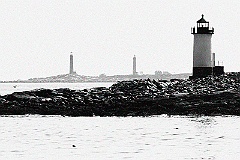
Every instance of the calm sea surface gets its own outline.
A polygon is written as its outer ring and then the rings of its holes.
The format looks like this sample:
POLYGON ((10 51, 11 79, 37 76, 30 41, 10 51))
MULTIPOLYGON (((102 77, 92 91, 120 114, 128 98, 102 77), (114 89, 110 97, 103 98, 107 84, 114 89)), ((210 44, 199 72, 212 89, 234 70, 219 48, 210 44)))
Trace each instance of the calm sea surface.
MULTIPOLYGON (((18 159, 35 159, 48 159, 52 160, 57 159, 104 159, 169 159, 173 160, 178 159, 239 159, 240 157, 240 117, 234 116, 197 117, 175 116, 168 117, 164 115, 149 117, 70 117, 52 116, 27 115, 23 116, 0 116, 0 159, 18 159)), ((112 83, 101 83, 97 84, 83 83, 60 84, 16 84, 17 88, 13 88, 13 84, 0 84, 1 91, 1 95, 11 93, 15 89, 19 91, 40 88, 65 88, 80 89, 101 86, 110 86, 112 83)))
POLYGON ((4 95, 13 93, 14 92, 27 91, 35 89, 43 88, 48 89, 49 89, 68 88, 76 90, 79 89, 87 89, 95 87, 109 87, 114 83, 112 82, 108 82, 104 83, 0 83, 0 95, 4 95))

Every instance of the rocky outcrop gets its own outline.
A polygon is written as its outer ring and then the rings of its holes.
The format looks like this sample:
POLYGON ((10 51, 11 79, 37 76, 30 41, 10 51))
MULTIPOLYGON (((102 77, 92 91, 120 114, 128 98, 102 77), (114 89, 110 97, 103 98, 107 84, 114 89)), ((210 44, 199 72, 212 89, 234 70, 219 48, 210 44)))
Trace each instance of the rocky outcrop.
POLYGON ((240 82, 237 74, 228 74, 228 75, 216 77, 208 77, 200 79, 188 80, 173 79, 169 81, 155 80, 145 79, 147 80, 142 80, 122 81, 115 84, 108 88, 102 87, 81 90, 59 89, 49 90, 51 89, 40 89, 22 92, 18 92, 0 97, 0 115, 17 115, 30 114, 53 115, 80 116, 147 116, 164 114, 175 115, 240 115, 240 101, 239 86, 240 82))

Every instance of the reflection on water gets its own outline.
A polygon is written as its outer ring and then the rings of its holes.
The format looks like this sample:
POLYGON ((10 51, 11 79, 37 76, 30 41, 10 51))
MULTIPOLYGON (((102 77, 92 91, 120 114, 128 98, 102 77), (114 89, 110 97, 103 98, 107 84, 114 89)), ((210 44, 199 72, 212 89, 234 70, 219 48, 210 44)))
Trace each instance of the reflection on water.
POLYGON ((0 148, 0 159, 165 159, 237 159, 240 155, 239 149, 240 145, 239 128, 240 117, 184 117, 180 116, 132 117, 76 117, 44 116, 30 115, 28 116, 14 116, 0 117, 0 139, 1 143, 0 148))
POLYGON ((190 121, 194 121, 200 123, 200 126, 206 126, 217 125, 215 124, 216 122, 214 118, 214 117, 201 117, 197 118, 190 121))

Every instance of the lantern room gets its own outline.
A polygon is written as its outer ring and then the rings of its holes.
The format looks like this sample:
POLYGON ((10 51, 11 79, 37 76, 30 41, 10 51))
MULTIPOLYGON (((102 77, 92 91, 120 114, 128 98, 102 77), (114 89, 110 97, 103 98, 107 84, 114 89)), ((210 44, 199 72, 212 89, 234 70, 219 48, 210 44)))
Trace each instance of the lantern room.
POLYGON ((201 19, 197 21, 197 30, 195 27, 191 28, 191 33, 194 34, 214 34, 214 28, 210 28, 209 26, 209 22, 208 22, 204 19, 204 15, 202 13, 202 17, 201 19))

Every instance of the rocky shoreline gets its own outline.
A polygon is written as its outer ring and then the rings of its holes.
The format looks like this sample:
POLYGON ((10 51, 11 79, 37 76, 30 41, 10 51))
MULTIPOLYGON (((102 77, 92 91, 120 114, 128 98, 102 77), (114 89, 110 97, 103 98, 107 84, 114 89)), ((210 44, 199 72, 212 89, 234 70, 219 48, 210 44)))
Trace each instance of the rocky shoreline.
POLYGON ((142 80, 122 81, 114 84, 108 88, 102 87, 80 90, 71 90, 66 88, 50 90, 51 89, 39 89, 30 91, 18 92, 3 96, 0 96, 0 115, 21 115, 30 114, 51 115, 74 116, 148 116, 165 114, 172 115, 240 115, 240 93, 239 95, 240 79, 238 73, 230 73, 223 76, 202 78, 191 80, 171 79, 170 81, 158 80, 152 80, 148 79, 142 80))

